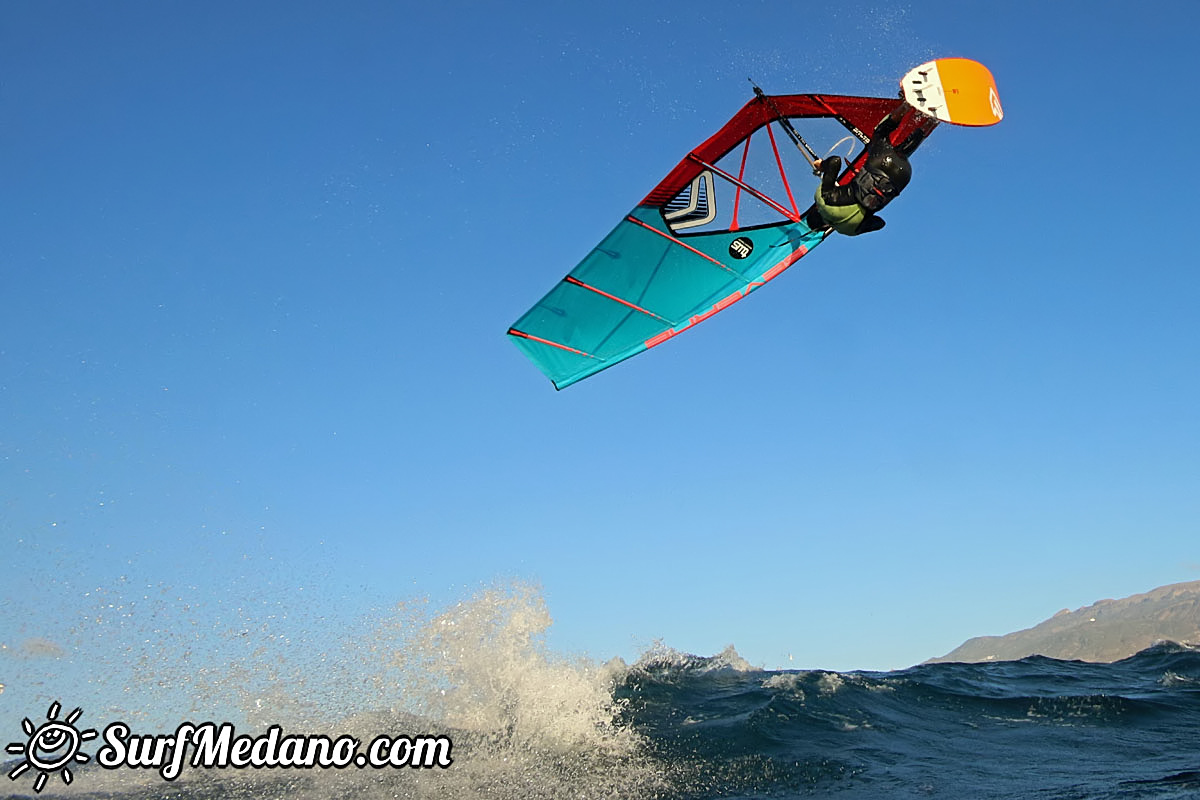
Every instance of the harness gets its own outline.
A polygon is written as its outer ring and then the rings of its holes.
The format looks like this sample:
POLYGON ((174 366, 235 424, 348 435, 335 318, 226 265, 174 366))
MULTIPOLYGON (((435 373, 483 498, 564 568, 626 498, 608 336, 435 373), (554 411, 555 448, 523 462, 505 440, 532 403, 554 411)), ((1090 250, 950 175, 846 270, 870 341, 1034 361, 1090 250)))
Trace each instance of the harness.
POLYGON ((885 175, 864 167, 854 177, 852 183, 857 201, 865 210, 872 212, 877 212, 889 203, 898 194, 889 178, 885 175))
POLYGON ((854 235, 866 217, 866 213, 861 205, 857 203, 849 205, 831 205, 826 202, 820 187, 818 187, 815 194, 815 200, 820 214, 824 221, 836 231, 845 235, 854 235))

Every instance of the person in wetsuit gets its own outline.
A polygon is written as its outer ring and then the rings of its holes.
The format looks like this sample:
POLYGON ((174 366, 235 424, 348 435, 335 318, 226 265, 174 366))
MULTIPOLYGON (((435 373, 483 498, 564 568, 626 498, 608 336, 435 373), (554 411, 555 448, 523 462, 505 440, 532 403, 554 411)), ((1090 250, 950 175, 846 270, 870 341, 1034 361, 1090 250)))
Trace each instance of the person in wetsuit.
POLYGON ((885 221, 876 214, 901 192, 910 181, 912 172, 908 157, 925 137, 921 129, 915 132, 902 144, 893 147, 888 138, 899 124, 899 118, 889 115, 879 123, 867 148, 867 158, 862 168, 846 185, 837 185, 837 179, 842 169, 842 159, 835 155, 816 162, 822 180, 815 194, 816 205, 808 221, 810 229, 830 228, 845 235, 853 236, 878 230, 884 227, 885 221))

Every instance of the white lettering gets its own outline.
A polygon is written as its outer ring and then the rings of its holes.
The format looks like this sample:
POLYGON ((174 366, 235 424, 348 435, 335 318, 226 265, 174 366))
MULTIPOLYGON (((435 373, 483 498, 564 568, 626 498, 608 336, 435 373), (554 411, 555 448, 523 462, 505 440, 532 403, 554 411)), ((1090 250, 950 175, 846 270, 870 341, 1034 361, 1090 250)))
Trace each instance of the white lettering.
POLYGON ((433 768, 450 767, 452 742, 448 737, 379 736, 373 739, 365 755, 357 753, 361 741, 348 735, 332 739, 323 735, 284 735, 281 726, 272 726, 261 736, 236 735, 233 724, 207 722, 197 725, 189 722, 181 723, 171 735, 134 735, 126 723, 114 722, 105 728, 103 735, 105 744, 96 755, 96 762, 104 768, 156 769, 165 781, 175 781, 181 774, 185 764, 198 768, 343 768, 351 766, 433 768))
POLYGON ((429 768, 437 767, 448 768, 453 762, 450 755, 451 747, 451 740, 445 736, 433 737, 416 737, 413 747, 414 753, 414 765, 429 768), (422 750, 426 750, 422 765, 422 750))
POLYGON ((338 738, 334 744, 334 759, 332 765, 336 767, 346 767, 353 763, 355 752, 359 743, 358 740, 348 736, 344 736, 338 738))
POLYGON ((231 741, 234 729, 230 723, 223 723, 219 728, 220 734, 215 733, 218 729, 212 722, 201 724, 194 739, 195 748, 191 765, 195 767, 200 766, 227 766, 231 741))
POLYGON ((115 722, 104 728, 103 737, 106 744, 97 754, 97 762, 103 767, 110 769, 116 768, 124 764, 126 749, 124 740, 130 733, 129 727, 121 722, 115 722))
POLYGON ((183 723, 176 728, 172 748, 172 757, 169 763, 160 768, 160 773, 165 780, 172 781, 178 777, 181 771, 186 753, 188 738, 197 729, 190 723, 183 723))
POLYGON ((254 767, 277 766, 276 750, 281 726, 273 725, 268 730, 266 738, 260 738, 255 741, 251 750, 251 763, 254 767))
POLYGON ((228 763, 236 768, 240 768, 253 765, 249 752, 252 748, 254 743, 252 739, 246 736, 239 736, 234 739, 232 749, 228 763))

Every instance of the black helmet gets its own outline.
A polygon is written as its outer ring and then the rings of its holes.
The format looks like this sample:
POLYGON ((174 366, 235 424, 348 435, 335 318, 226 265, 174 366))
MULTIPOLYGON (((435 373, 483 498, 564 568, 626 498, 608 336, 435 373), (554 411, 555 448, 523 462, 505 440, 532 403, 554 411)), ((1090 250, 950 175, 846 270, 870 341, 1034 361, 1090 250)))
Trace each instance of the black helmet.
POLYGON ((869 155, 864 165, 855 177, 854 181, 860 204, 871 211, 877 211, 898 195, 910 183, 912 172, 911 166, 907 158, 894 150, 889 149, 882 152, 869 155))

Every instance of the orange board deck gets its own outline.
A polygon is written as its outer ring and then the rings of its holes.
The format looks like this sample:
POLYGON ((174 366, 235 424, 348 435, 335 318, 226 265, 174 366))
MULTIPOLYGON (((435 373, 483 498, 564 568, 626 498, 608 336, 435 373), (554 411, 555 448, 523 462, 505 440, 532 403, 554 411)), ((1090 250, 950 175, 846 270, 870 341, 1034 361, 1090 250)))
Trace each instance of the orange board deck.
POLYGON ((945 58, 925 63, 909 71, 900 81, 905 100, 916 109, 939 121, 968 126, 984 126, 997 124, 1004 116, 994 78, 988 68, 973 60, 962 58, 945 58))

